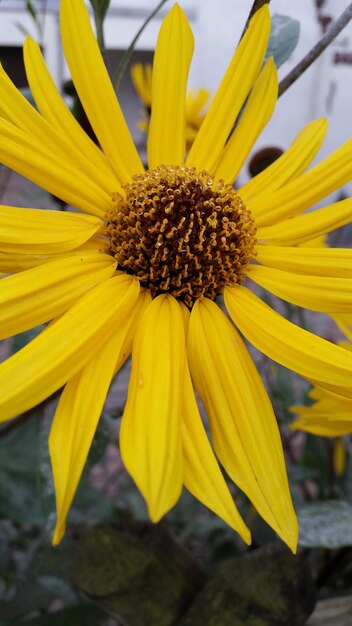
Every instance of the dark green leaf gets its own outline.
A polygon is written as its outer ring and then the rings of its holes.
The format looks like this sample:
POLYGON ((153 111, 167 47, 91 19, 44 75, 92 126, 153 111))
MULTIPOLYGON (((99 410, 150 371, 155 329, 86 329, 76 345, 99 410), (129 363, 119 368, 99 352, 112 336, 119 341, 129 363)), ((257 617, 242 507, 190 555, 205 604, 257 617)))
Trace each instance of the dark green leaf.
POLYGON ((82 605, 63 609, 54 613, 48 613, 40 617, 31 620, 11 622, 11 626, 96 626, 107 626, 112 623, 108 619, 106 614, 100 609, 92 605, 82 605))
POLYGON ((1 460, 0 471, 0 482, 1 486, 0 499, 0 517, 7 518, 18 524, 29 522, 40 525, 44 522, 38 495, 37 470, 37 464, 39 421, 34 415, 7 435, 0 438, 0 456, 1 460))
POLYGON ((28 580, 20 586, 11 601, 7 602, 2 602, 0 608, 0 619, 11 620, 24 616, 34 611, 42 609, 46 609, 55 597, 52 593, 38 582, 35 578, 34 580, 28 580))
POLYGON ((352 506, 346 502, 341 501, 329 500, 331 501, 308 503, 299 506, 297 511, 300 531, 299 536, 299 545, 306 547, 323 547, 333 549, 352 545, 352 506))

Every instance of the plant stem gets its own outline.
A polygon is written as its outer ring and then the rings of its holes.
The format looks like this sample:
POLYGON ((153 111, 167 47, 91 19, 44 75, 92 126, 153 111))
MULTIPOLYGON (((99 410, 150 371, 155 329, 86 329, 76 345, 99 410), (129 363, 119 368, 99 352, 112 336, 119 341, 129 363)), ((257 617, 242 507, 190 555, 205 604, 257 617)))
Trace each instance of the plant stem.
POLYGON ((100 10, 93 5, 93 11, 96 30, 96 35, 99 48, 102 55, 104 56, 105 50, 105 46, 103 26, 103 21, 104 21, 100 10))
POLYGON ((122 78, 125 71, 127 67, 134 50, 136 43, 141 35, 145 28, 165 3, 168 0, 161 0, 156 7, 148 17, 141 27, 138 31, 127 50, 124 53, 118 65, 115 77, 114 82, 115 91, 117 91, 122 78))
POLYGON ((328 30, 322 38, 279 84, 279 91, 278 95, 281 96, 304 72, 320 55, 344 28, 352 18, 352 2, 343 12, 333 25, 328 30))

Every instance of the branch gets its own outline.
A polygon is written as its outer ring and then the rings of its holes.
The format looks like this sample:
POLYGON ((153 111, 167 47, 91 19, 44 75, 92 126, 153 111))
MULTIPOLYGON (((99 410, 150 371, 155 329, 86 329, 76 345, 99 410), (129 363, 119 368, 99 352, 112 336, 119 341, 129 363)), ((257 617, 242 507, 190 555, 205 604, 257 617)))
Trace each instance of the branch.
POLYGON ((279 84, 279 91, 278 96, 281 96, 304 72, 320 55, 344 28, 352 18, 352 2, 345 10, 337 20, 329 29, 322 38, 279 84))

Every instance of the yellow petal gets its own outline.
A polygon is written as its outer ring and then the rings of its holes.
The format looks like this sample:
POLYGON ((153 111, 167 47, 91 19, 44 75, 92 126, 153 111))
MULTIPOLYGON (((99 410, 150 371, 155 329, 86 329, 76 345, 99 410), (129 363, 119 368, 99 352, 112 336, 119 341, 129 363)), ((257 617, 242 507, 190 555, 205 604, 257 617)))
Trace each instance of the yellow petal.
POLYGON ((222 153, 219 161, 216 167, 214 175, 216 179, 223 179, 229 183, 233 183, 244 163, 248 155, 259 135, 269 120, 272 114, 276 103, 278 90, 278 80, 276 68, 272 57, 264 67, 254 85, 243 113, 238 124, 234 130, 222 153))
MULTIPOLYGON (((98 170, 100 176, 103 172, 105 177, 109 177, 116 187, 117 180, 112 174, 111 168, 103 152, 94 143, 82 128, 67 106, 56 87, 49 73, 39 46, 32 38, 28 37, 25 40, 23 49, 25 66, 27 78, 31 92, 38 109, 44 118, 64 136, 69 140, 71 145, 75 144, 77 147, 98 170)), ((116 191, 115 187, 112 188, 116 191)))
POLYGON ((3 117, 27 134, 32 137, 54 156, 70 167, 75 171, 77 170, 82 178, 86 178, 88 187, 91 180, 104 192, 110 195, 119 185, 112 172, 101 166, 100 161, 93 161, 85 154, 85 145, 76 144, 75 137, 68 137, 58 129, 53 126, 37 112, 11 81, 4 71, 0 66, 0 88, 1 92, 0 111, 3 117))
POLYGON ((336 476, 342 476, 346 470, 347 458, 347 454, 346 447, 345 443, 341 437, 337 437, 334 442, 333 457, 333 463, 334 469, 336 476))
POLYGON ((348 434, 352 431, 352 400, 340 396, 314 386, 309 396, 317 396, 318 400, 311 407, 303 406, 291 406, 290 411, 299 415, 298 419, 289 426, 293 430, 301 430, 322 436, 333 437, 348 434))
POLYGON ((326 313, 349 313, 352 309, 352 282, 351 278, 342 278, 306 275, 293 273, 258 265, 251 265, 248 273, 248 277, 261 286, 277 296, 293 304, 315 311, 326 313))
POLYGON ((131 313, 127 313, 126 317, 121 319, 118 327, 104 344, 92 360, 67 383, 61 396, 54 418, 49 439, 49 446, 55 487, 57 514, 57 521, 53 542, 54 546, 60 542, 65 531, 66 518, 79 482, 103 407, 110 383, 117 366, 118 369, 131 352, 134 333, 141 311, 141 305, 144 301, 144 295, 141 294, 131 313))
POLYGON ((161 295, 154 299, 145 312, 138 326, 133 344, 132 361, 132 368, 127 400, 122 420, 120 435, 120 443, 123 462, 146 500, 150 517, 155 523, 174 506, 181 493, 183 472, 181 434, 181 396, 184 377, 185 351, 185 342, 183 320, 179 305, 173 297, 168 295, 161 295))
POLYGON ((352 199, 349 198, 317 210, 268 226, 258 228, 257 237, 259 241, 272 242, 283 245, 298 245, 315 237, 320 236, 349 223, 352 217, 352 199))
POLYGON ((326 416, 324 414, 313 419, 308 420, 302 417, 290 425, 291 430, 299 430, 320 436, 333 437, 341 436, 350 434, 352 430, 352 426, 351 422, 337 420, 335 418, 333 422, 327 421, 326 416))
POLYGON ((65 55, 71 74, 76 89, 86 114, 99 141, 120 182, 123 183, 129 181, 132 175, 143 172, 144 170, 126 123, 109 77, 90 23, 88 12, 83 0, 62 0, 60 18, 62 41, 65 55))
MULTIPOLYGON (((67 257, 67 252, 52 254, 45 253, 41 254, 26 254, 6 252, 0 251, 0 271, 7 273, 15 273, 29 269, 55 260, 62 259, 67 257)), ((92 254, 95 255, 104 251, 105 245, 105 241, 100 237, 94 236, 82 245, 70 251, 69 256, 75 256, 92 254)))
POLYGON ((287 151, 269 166, 241 187, 240 193, 245 202, 251 198, 256 196, 277 190, 304 172, 317 153, 323 142, 327 131, 327 121, 324 117, 310 123, 300 131, 287 151))
POLYGON ((299 327, 285 319, 263 302, 254 294, 243 286, 236 288, 226 287, 224 291, 226 307, 231 317, 243 335, 259 350, 275 361, 294 371, 318 385, 352 399, 352 353, 299 327))
POLYGON ((186 95, 186 119, 189 130, 193 130, 195 134, 200 127, 202 123, 205 116, 204 108, 210 97, 210 93, 206 88, 201 88, 196 90, 188 89, 186 95))
POLYGON ((253 17, 248 28, 237 49, 218 89, 191 149, 186 162, 186 166, 195 166, 197 170, 206 169, 209 173, 213 171, 235 121, 247 97, 261 67, 264 57, 270 32, 270 14, 266 4, 253 17))
POLYGON ((185 98, 188 73, 194 46, 193 36, 187 18, 179 5, 175 4, 164 20, 161 27, 154 56, 152 88, 152 105, 148 139, 148 161, 150 170, 161 164, 169 165, 182 164, 184 160, 186 141, 185 98))
POLYGON ((150 305, 152 300, 150 291, 146 289, 141 288, 138 300, 134 306, 133 310, 130 315, 124 326, 124 330, 125 338, 121 344, 121 349, 116 355, 116 360, 114 372, 114 376, 115 376, 125 361, 130 355, 132 351, 132 345, 135 334, 140 320, 145 311, 150 305))
POLYGON ((194 383, 209 416, 214 447, 221 462, 230 476, 247 495, 258 511, 291 548, 294 552, 297 544, 297 521, 292 505, 287 479, 281 441, 275 417, 266 391, 250 356, 238 334, 217 305, 205 298, 195 303, 191 313, 188 337, 188 348, 191 373, 194 383))
POLYGON ((193 390, 188 368, 185 373, 183 405, 182 436, 184 459, 184 483, 187 489, 199 500, 240 534, 242 538, 248 545, 251 541, 250 533, 239 513, 225 481, 211 447, 200 416, 193 390))
POLYGON ((116 267, 116 261, 109 255, 100 254, 96 255, 67 257, 5 278, 0 284, 0 340, 27 330, 61 315, 77 300, 96 285, 112 276, 116 267))
POLYGON ((345 248, 294 247, 262 245, 257 245, 256 250, 256 260, 260 263, 269 267, 291 271, 301 274, 307 274, 321 276, 329 276, 339 278, 352 278, 352 249, 345 248))
POLYGON ((119 323, 133 308, 139 293, 139 282, 125 274, 111 278, 98 285, 76 303, 63 315, 49 326, 23 348, 0 365, 0 420, 5 421, 38 404, 61 387, 79 371, 87 362, 98 354, 102 344, 108 339, 119 323))
POLYGON ((134 87, 140 99, 146 107, 151 108, 151 104, 152 100, 151 98, 152 84, 152 69, 151 65, 147 64, 137 63, 131 64, 130 73, 131 79, 134 87))
POLYGON ((266 226, 298 214, 350 181, 352 174, 352 140, 349 140, 325 159, 296 179, 291 181, 282 188, 271 193, 264 193, 250 200, 247 205, 255 217, 257 226, 266 226))
POLYGON ((35 183, 66 202, 83 211, 102 217, 111 206, 111 194, 104 192, 92 181, 70 163, 61 159, 58 155, 53 153, 40 141, 14 126, 4 119, 0 118, 0 159, 2 163, 31 180, 35 183))
POLYGON ((46 254, 67 251, 80 246, 102 227, 102 221, 96 217, 76 213, 4 206, 0 206, 0 250, 6 252, 36 254, 46 254))
POLYGON ((336 324, 345 335, 347 337, 352 341, 352 314, 350 313, 348 314, 343 314, 335 315, 331 316, 336 324))

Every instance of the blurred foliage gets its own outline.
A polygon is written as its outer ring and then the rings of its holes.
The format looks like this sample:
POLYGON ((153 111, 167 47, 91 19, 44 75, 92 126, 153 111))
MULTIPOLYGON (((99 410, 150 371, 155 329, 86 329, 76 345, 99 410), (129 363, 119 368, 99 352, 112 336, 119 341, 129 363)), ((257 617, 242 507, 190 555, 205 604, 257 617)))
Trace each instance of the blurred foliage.
POLYGON ((266 62, 272 55, 276 66, 278 69, 290 56, 296 47, 299 39, 300 31, 300 25, 299 21, 284 15, 274 14, 271 20, 271 33, 265 58, 266 62))

